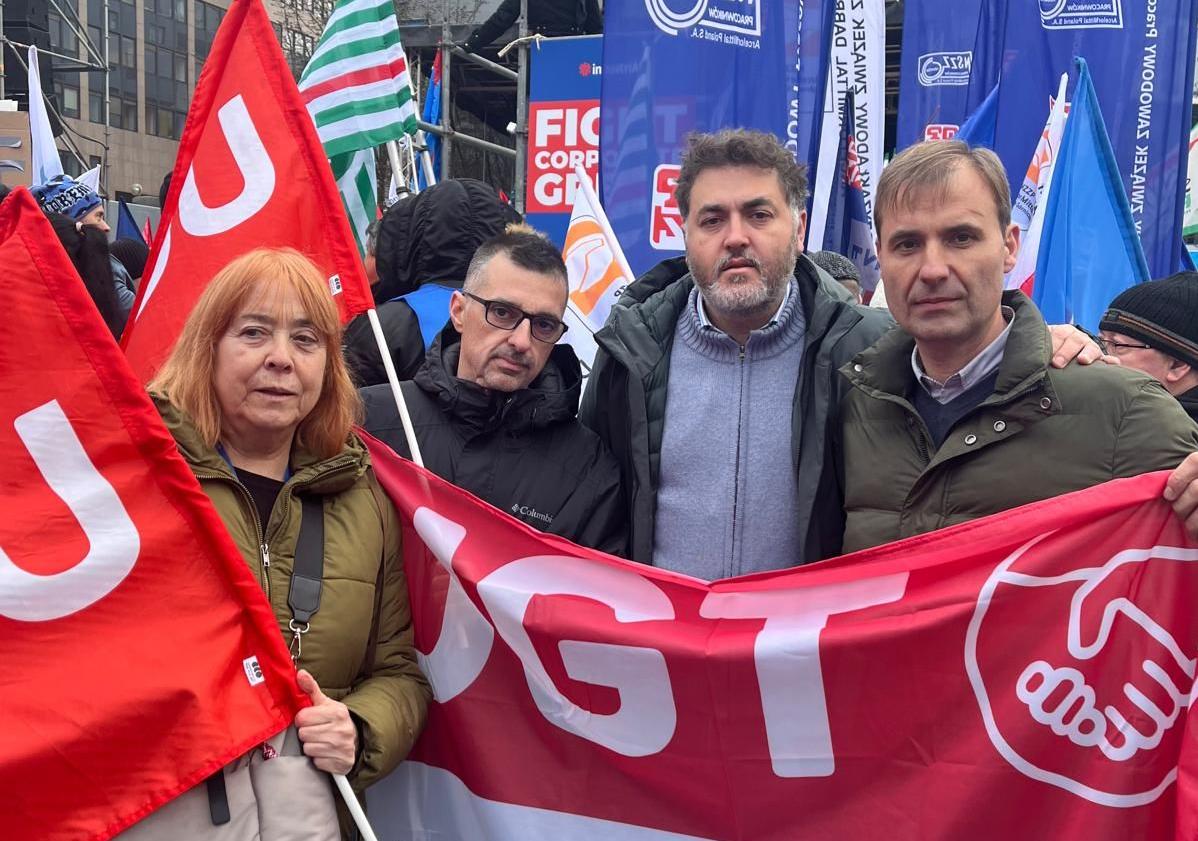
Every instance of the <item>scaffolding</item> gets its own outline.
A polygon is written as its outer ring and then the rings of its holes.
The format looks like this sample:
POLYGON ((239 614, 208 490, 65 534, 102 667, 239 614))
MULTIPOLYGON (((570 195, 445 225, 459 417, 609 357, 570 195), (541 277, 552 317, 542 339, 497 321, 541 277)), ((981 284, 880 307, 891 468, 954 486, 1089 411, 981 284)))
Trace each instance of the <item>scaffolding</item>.
MULTIPOLYGON (((442 105, 439 124, 432 124, 418 119, 418 126, 422 132, 439 136, 442 141, 440 151, 441 179, 453 178, 453 144, 460 143, 513 161, 515 174, 512 186, 512 198, 516 209, 523 213, 526 154, 528 105, 527 100, 529 44, 541 36, 529 36, 527 25, 527 0, 521 0, 517 38, 500 51, 501 56, 513 48, 517 51, 516 70, 464 50, 454 42, 448 5, 441 26, 440 39, 436 46, 441 60, 442 105), (454 60, 467 61, 514 86, 516 95, 516 119, 509 129, 515 138, 515 149, 461 131, 454 126, 453 110, 454 94, 451 71, 454 60)), ((416 154, 423 152, 424 148, 416 148, 416 154)))
MULTIPOLYGON (((103 0, 102 50, 92 41, 75 8, 65 5, 56 0, 48 0, 50 6, 70 29, 83 49, 85 61, 49 49, 38 48, 39 53, 56 59, 52 73, 69 73, 102 72, 104 81, 103 108, 103 142, 84 134, 71 126, 57 108, 52 98, 44 98, 46 108, 63 127, 62 139, 83 170, 88 168, 83 152, 76 141, 76 137, 101 145, 103 150, 101 166, 101 184, 107 186, 109 179, 109 153, 111 138, 110 107, 109 0, 103 0)), ((5 7, 4 0, 0 0, 0 99, 6 99, 7 61, 11 55, 24 68, 30 88, 35 80, 28 80, 29 70, 26 54, 31 45, 9 39, 4 32, 5 7)), ((40 86, 41 78, 35 81, 40 86)))

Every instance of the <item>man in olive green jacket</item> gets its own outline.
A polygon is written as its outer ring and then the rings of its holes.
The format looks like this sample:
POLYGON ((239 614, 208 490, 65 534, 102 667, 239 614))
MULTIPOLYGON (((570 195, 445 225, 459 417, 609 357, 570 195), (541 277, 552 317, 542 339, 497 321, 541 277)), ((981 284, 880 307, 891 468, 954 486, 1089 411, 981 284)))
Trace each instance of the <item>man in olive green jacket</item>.
POLYGON ((880 182, 875 208, 879 255, 888 304, 899 326, 840 370, 853 386, 842 404, 841 426, 846 517, 844 551, 866 548, 1120 478, 1175 467, 1198 447, 1198 428, 1159 384, 1145 376, 1112 365, 1051 369, 1049 342, 1042 317, 1028 298, 1018 291, 1003 292, 1004 274, 1014 268, 1019 229, 1010 222, 1009 190, 1001 163, 992 153, 954 140, 913 146, 891 162, 880 182))

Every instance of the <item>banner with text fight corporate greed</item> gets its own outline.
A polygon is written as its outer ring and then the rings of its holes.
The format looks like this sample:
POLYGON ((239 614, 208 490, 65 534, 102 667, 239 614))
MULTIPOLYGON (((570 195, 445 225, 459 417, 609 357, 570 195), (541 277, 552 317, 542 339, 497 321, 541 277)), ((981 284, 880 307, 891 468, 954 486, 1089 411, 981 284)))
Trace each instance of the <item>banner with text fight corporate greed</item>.
POLYGON ((581 165, 596 185, 599 161, 600 89, 602 74, 602 35, 546 39, 531 52, 525 208, 528 223, 549 236, 559 247, 563 246, 578 186, 574 168, 581 165))

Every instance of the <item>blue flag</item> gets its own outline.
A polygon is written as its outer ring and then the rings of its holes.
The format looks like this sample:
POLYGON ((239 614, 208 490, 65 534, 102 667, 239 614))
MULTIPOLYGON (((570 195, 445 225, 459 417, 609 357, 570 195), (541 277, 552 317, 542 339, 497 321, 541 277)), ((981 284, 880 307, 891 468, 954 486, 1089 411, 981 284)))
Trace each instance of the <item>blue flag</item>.
POLYGON ((975 110, 961 126, 956 138, 976 147, 978 146, 993 149, 995 140, 998 101, 1000 84, 996 84, 979 107, 975 110))
MULTIPOLYGON (((427 88, 421 118, 424 122, 438 126, 441 121, 441 52, 438 51, 427 88)), ((441 169, 441 138, 431 132, 425 132, 427 150, 431 160, 434 176, 439 182, 441 169)), ((419 186, 423 191, 427 186, 423 166, 417 168, 419 186)))
POLYGON ((770 132, 783 140, 801 162, 808 162, 819 137, 826 68, 834 0, 664 0, 607 0, 604 16, 600 142, 601 200, 633 272, 643 272, 661 260, 678 255, 684 250, 682 218, 672 195, 688 133, 740 127, 770 132))
POLYGON ((119 200, 118 205, 118 212, 115 239, 132 239, 144 243, 144 238, 129 208, 124 200, 119 200))
POLYGON ((1003 162, 1012 185, 1021 182, 1041 132, 1043 114, 1062 74, 1071 68, 1075 56, 1088 56, 1097 62, 1091 69, 1093 89, 1103 111, 1117 168, 1152 277, 1165 277, 1180 263, 1180 231, 1184 201, 1196 38, 1198 31, 1198 0, 1046 0, 1014 3, 1009 0, 983 0, 973 59, 975 73, 970 82, 970 98, 982 99, 1001 74, 994 149, 1003 162))
POLYGON ((1055 165, 1037 262, 1033 292, 1034 299, 1048 323, 1075 323, 1094 332, 1110 301, 1123 290, 1149 278, 1148 270, 1086 62, 1080 57, 1076 60, 1079 76, 1055 165))
POLYGON ((864 300, 868 301, 878 284, 880 275, 873 234, 866 211, 858 160, 855 148, 855 117, 853 92, 849 90, 845 97, 842 109, 841 131, 836 162, 836 172, 828 202, 827 220, 822 248, 845 256, 857 266, 864 300))

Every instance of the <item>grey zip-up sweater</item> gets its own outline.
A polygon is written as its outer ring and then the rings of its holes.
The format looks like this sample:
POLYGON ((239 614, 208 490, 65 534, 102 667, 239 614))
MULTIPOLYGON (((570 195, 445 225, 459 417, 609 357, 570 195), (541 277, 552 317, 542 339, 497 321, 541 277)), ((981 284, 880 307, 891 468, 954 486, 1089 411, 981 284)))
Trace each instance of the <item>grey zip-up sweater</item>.
POLYGON ((743 347, 715 327, 701 323, 697 287, 679 319, 671 362, 662 444, 654 550, 655 565, 709 580, 758 571, 795 566, 802 562, 802 542, 795 511, 798 505, 798 478, 788 458, 778 456, 791 448, 789 418, 794 397, 795 377, 802 359, 805 322, 798 294, 793 291, 773 322, 751 333, 743 347))
MULTIPOLYGON (((682 257, 663 262, 629 286, 596 338, 599 348, 580 410, 580 419, 598 433, 617 458, 630 508, 632 559, 652 564, 656 529, 660 458, 677 327, 694 286, 682 257)), ((836 370, 893 325, 887 312, 846 303, 847 292, 802 254, 795 266, 797 297, 807 324, 801 363, 793 372, 792 405, 777 421, 789 429, 789 441, 774 456, 788 462, 797 475, 798 500, 793 512, 802 541, 802 560, 806 563, 839 554, 843 532, 844 512, 832 438, 839 425, 837 410, 845 383, 836 370)))

